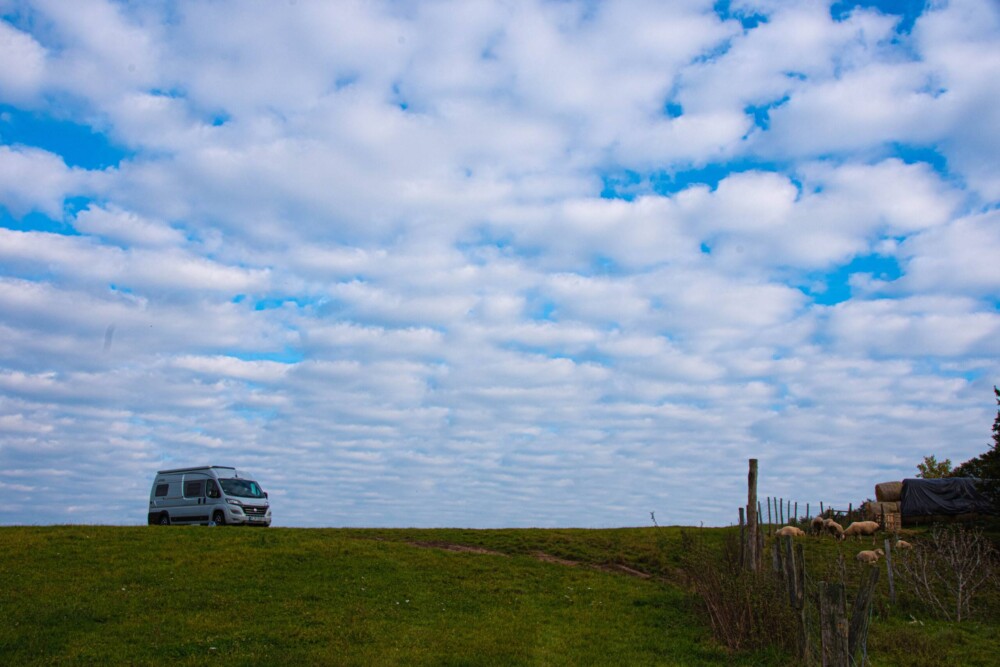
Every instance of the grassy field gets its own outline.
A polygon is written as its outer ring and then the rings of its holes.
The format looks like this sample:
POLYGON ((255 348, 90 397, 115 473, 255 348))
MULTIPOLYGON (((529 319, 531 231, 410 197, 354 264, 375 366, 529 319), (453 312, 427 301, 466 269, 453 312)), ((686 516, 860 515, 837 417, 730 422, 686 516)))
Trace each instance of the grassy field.
MULTIPOLYGON (((713 640, 698 601, 679 584, 680 529, 546 530, 267 529, 61 526, 0 528, 0 664, 188 664, 267 665, 276 663, 358 665, 793 665, 790 656, 776 652, 730 655, 713 640)), ((904 598, 895 609, 877 601, 869 645, 873 665, 997 664, 1000 647, 997 614, 988 608, 983 620, 955 625, 916 616, 904 598)), ((835 560, 837 551, 862 547, 808 539, 807 560, 817 576, 835 560)), ((688 529, 710 544, 721 546, 726 529, 688 529)))
MULTIPOLYGON (((366 665, 404 664, 449 665, 723 664, 729 660, 691 611, 691 599, 677 588, 623 573, 542 560, 533 553, 551 547, 551 560, 576 558, 603 563, 615 549, 628 550, 626 531, 392 531, 71 526, 0 528, 0 664, 191 664, 260 665, 280 663, 366 665), (475 544, 510 555, 448 550, 442 544, 475 544)), ((761 664, 768 656, 742 656, 736 663, 761 664)))

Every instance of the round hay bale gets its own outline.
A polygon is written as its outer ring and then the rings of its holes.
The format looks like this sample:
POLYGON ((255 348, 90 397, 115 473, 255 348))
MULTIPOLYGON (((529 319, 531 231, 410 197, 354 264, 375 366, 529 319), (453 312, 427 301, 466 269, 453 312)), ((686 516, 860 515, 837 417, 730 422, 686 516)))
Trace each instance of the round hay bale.
POLYGON ((897 502, 901 501, 902 481, 894 481, 892 482, 885 482, 875 485, 876 500, 880 502, 897 502))

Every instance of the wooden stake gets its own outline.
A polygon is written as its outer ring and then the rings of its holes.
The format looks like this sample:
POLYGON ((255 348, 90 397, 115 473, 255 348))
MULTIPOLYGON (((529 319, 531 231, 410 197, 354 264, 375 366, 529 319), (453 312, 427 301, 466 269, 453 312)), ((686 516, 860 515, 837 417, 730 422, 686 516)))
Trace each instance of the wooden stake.
POLYGON ((739 556, 741 568, 745 566, 747 548, 745 534, 745 508, 741 507, 739 509, 740 546, 740 554, 739 556))
POLYGON ((748 547, 747 555, 749 568, 753 571, 759 571, 760 563, 760 555, 758 549, 758 509, 757 493, 758 459, 749 459, 748 484, 748 501, 747 505, 748 513, 747 521, 748 525, 748 537, 747 541, 748 547))
POLYGON ((848 655, 853 659, 867 635, 867 629, 873 592, 879 576, 879 568, 870 566, 862 582, 855 600, 849 628, 848 647, 848 655))
POLYGON ((847 667, 849 663, 849 626, 846 618, 845 597, 845 588, 843 584, 835 583, 819 582, 822 653, 822 667, 847 667))
POLYGON ((805 595, 805 580, 804 547, 800 542, 796 547, 796 550, 798 605, 797 609, 798 613, 798 625, 799 635, 798 639, 799 655, 802 664, 809 664, 811 661, 809 657, 809 637, 808 628, 806 620, 805 595))
POLYGON ((892 565, 891 540, 887 537, 884 541, 884 547, 889 588, 890 598, 890 603, 894 605, 896 601, 895 595, 893 570, 892 565))

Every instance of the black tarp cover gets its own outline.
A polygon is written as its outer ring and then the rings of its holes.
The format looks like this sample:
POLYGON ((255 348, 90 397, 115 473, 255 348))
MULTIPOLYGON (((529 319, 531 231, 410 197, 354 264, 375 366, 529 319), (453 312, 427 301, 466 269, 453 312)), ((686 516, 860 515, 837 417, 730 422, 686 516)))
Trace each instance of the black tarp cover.
POLYGON ((993 513, 992 504, 976 489, 977 480, 972 478, 957 478, 923 479, 903 479, 901 502, 901 514, 905 517, 936 515, 952 515, 972 513, 993 513))

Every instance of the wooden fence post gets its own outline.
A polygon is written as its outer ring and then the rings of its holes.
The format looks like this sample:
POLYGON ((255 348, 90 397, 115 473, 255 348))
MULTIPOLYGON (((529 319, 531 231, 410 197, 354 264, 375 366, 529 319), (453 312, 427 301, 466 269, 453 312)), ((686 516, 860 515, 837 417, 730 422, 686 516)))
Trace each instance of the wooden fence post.
MULTIPOLYGON (((758 520, 761 521, 763 520, 763 514, 760 501, 758 499, 757 506, 757 510, 758 520)), ((759 533, 763 537, 763 530, 759 531, 759 533)), ((770 526, 768 529, 768 535, 770 535, 770 526)))
POLYGON ((806 520, 810 520, 810 515, 809 510, 810 506, 808 502, 806 505, 806 509, 805 518, 806 520))
POLYGON ((884 547, 888 580, 890 599, 890 603, 894 605, 896 601, 894 586, 894 580, 892 564, 892 559, 890 539, 886 538, 884 541, 884 547))
POLYGON ((748 484, 748 501, 747 505, 748 513, 747 520, 748 526, 747 545, 748 567, 754 571, 759 571, 760 561, 760 555, 758 549, 758 514, 757 509, 758 505, 757 496, 758 459, 749 459, 748 484))
POLYGON ((820 516, 823 516, 824 514, 824 508, 822 500, 820 503, 820 516))
MULTIPOLYGON (((794 555, 792 545, 793 539, 789 536, 781 538, 783 544, 784 574, 789 596, 789 602, 791 607, 795 612, 797 623, 797 641, 798 657, 804 664, 808 659, 808 635, 806 625, 804 598, 805 585, 803 545, 797 544, 794 555)), ((778 550, 778 543, 774 548, 778 550)))
POLYGON ((796 545, 796 553, 798 566, 797 577, 797 589, 799 593, 798 612, 799 639, 798 643, 800 651, 800 659, 803 664, 810 664, 809 636, 806 618, 805 597, 805 591, 806 587, 805 578, 804 546, 800 543, 796 545))
POLYGON ((795 570, 796 564, 794 558, 792 547, 792 536, 786 536, 781 538, 784 561, 784 573, 789 596, 789 604, 793 609, 797 609, 800 593, 797 588, 798 578, 795 570))
POLYGON ((849 667, 849 626, 846 618, 845 603, 845 588, 843 584, 836 583, 820 582, 819 586, 820 598, 820 612, 822 651, 822 667, 849 667))
POLYGON ((766 499, 767 509, 767 516, 768 534, 771 534, 772 517, 771 506, 771 498, 769 495, 766 499))
POLYGON ((745 566, 746 558, 745 522, 744 512, 745 514, 745 508, 741 507, 739 509, 740 546, 739 561, 741 568, 745 566))
POLYGON ((797 500, 794 505, 794 517, 793 522, 796 523, 798 522, 798 513, 797 504, 798 506, 797 500))
POLYGON ((873 593, 879 577, 879 567, 870 567, 863 579, 856 597, 850 622, 848 644, 848 654, 852 660, 860 648, 866 645, 866 641, 868 629, 869 611, 871 606, 873 593))

